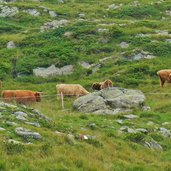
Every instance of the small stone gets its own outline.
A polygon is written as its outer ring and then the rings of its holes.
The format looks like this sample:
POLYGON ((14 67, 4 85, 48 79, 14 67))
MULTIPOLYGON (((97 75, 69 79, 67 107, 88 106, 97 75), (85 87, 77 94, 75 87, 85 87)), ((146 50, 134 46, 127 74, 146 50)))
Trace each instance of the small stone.
POLYGON ((122 126, 120 129, 120 131, 125 132, 132 133, 136 133, 136 131, 134 129, 130 128, 127 126, 122 126))
POLYGON ((104 62, 110 60, 114 58, 113 56, 108 56, 110 57, 106 57, 98 60, 100 61, 98 62, 104 62))
POLYGON ((85 63, 84 61, 79 64, 84 68, 88 69, 92 67, 92 65, 90 63, 86 62, 85 63))
POLYGON ((55 131, 56 134, 62 137, 66 135, 67 134, 57 131, 55 131))
POLYGON ((25 12, 31 15, 36 17, 40 15, 40 11, 39 13, 36 9, 26 9, 28 10, 23 10, 23 12, 25 12))
POLYGON ((11 126, 17 126, 18 124, 14 122, 8 121, 6 121, 6 125, 7 124, 11 126))
POLYGON ((119 119, 115 121, 118 123, 121 124, 125 123, 124 122, 124 121, 120 119, 119 119))
POLYGON ((26 124, 31 125, 37 127, 41 127, 39 123, 35 122, 25 122, 26 124))
POLYGON ((147 129, 141 128, 137 128, 136 131, 139 132, 146 134, 148 133, 147 129))
POLYGON ((147 124, 148 125, 152 126, 152 125, 156 124, 154 122, 150 121, 148 121, 147 124))
POLYGON ((150 106, 143 106, 142 109, 144 111, 151 111, 151 110, 150 106))
POLYGON ((26 121, 27 120, 24 116, 20 115, 16 116, 16 119, 22 121, 26 121))
POLYGON ((17 116, 19 116, 28 117, 28 116, 25 112, 19 111, 12 113, 17 116))
POLYGON ((171 39, 166 39, 166 42, 171 43, 171 39))
POLYGON ((165 122, 161 124, 164 126, 165 125, 169 125, 171 123, 169 122, 165 122))
POLYGON ((85 14, 83 13, 79 13, 81 14, 78 14, 80 18, 84 18, 85 16, 85 14))
POLYGON ((8 141, 8 143, 17 144, 24 144, 22 142, 11 139, 8 139, 7 143, 8 141))
POLYGON ((121 48, 128 48, 129 46, 130 45, 126 42, 122 42, 119 44, 121 48))
POLYGON ((92 129, 96 128, 96 124, 94 123, 90 123, 92 124, 88 124, 88 128, 89 127, 92 129))
POLYGON ((114 5, 116 4, 113 4, 109 5, 107 10, 114 10, 119 8, 124 4, 114 5))
POLYGON ((57 14, 53 11, 49 11, 49 14, 52 18, 57 16, 57 14))
POLYGON ((139 116, 132 114, 128 114, 130 115, 124 115, 122 116, 126 119, 135 119, 139 118, 139 116))
POLYGON ((5 131, 7 129, 0 127, 0 131, 5 131))
POLYGON ((72 32, 66 32, 65 31, 64 36, 68 38, 72 38, 74 33, 72 32))
POLYGON ((12 41, 11 41, 7 43, 7 49, 12 49, 16 48, 16 46, 14 42, 12 41))
POLYGON ((109 29, 102 28, 98 28, 97 32, 98 31, 100 33, 105 33, 109 31, 109 29))

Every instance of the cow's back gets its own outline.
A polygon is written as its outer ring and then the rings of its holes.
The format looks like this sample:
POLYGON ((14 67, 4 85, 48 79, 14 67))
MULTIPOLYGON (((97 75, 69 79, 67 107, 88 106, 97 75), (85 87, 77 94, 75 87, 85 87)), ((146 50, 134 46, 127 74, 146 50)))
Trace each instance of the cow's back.
POLYGON ((79 84, 58 84, 57 86, 56 84, 57 91, 60 95, 61 93, 65 95, 72 95, 70 96, 75 95, 73 96, 77 95, 76 96, 88 94, 88 92, 79 84))
POLYGON ((16 90, 15 93, 16 101, 19 103, 27 104, 28 103, 36 102, 36 98, 34 94, 36 93, 30 90, 16 90))
POLYGON ((34 92, 30 90, 5 90, 2 92, 2 96, 6 102, 12 102, 14 100, 18 103, 26 104, 29 103, 36 102, 35 92, 34 92))

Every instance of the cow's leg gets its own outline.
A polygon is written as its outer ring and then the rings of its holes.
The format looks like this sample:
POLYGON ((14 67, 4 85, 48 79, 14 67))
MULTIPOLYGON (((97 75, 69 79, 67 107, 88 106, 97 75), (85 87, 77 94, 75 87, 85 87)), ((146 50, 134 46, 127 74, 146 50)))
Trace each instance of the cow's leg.
POLYGON ((160 85, 162 88, 165 82, 165 79, 164 79, 160 77, 160 85))

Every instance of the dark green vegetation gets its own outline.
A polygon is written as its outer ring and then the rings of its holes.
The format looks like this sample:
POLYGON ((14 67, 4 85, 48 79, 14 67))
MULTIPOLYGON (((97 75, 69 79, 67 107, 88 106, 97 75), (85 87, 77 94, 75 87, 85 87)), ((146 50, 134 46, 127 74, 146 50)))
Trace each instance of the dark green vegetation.
POLYGON ((138 7, 132 0, 116 0, 118 1, 106 0, 97 1, 89 0, 69 0, 64 3, 59 3, 55 0, 47 0, 43 2, 17 2, 11 3, 8 5, 18 7, 21 12, 12 17, 0 18, 0 78, 4 83, 2 89, 28 89, 46 92, 46 95, 41 103, 36 104, 32 107, 40 109, 45 114, 52 118, 56 122, 52 129, 67 133, 71 133, 75 135, 83 134, 96 135, 96 139, 85 141, 76 140, 77 144, 73 144, 65 137, 59 137, 52 131, 37 129, 46 137, 40 142, 35 142, 30 146, 5 144, 4 139, 9 136, 0 132, 0 145, 1 149, 0 162, 0 170, 5 171, 14 170, 19 171, 33 170, 37 171, 42 170, 50 171, 55 170, 128 170, 132 171, 143 170, 150 171, 156 170, 171 171, 170 157, 171 147, 169 138, 164 138, 159 134, 151 131, 160 127, 165 127, 171 129, 170 123, 166 126, 162 126, 162 123, 171 121, 171 112, 170 91, 171 89, 169 85, 162 89, 159 86, 159 82, 155 72, 161 69, 171 68, 171 44, 165 40, 170 38, 171 29, 170 24, 171 16, 167 15, 166 10, 171 10, 171 3, 169 0, 158 3, 154 0, 140 0, 138 7), (134 111, 141 118, 131 121, 125 121, 124 125, 135 128, 145 128, 149 130, 149 135, 140 134, 134 135, 121 134, 117 131, 121 126, 115 120, 122 118, 121 115, 115 116, 105 116, 87 115, 81 114, 72 110, 72 98, 65 99, 66 110, 61 110, 60 101, 56 102, 55 92, 56 94, 55 85, 58 83, 79 83, 91 91, 91 83, 98 81, 102 81, 108 78, 114 82, 114 86, 118 86, 129 88, 139 89, 146 93, 164 93, 162 94, 146 94, 147 98, 146 103, 152 108, 151 112, 134 111), (33 76, 32 69, 39 67, 47 67, 53 64, 59 67, 69 64, 73 64, 75 69, 74 73, 70 76, 64 76, 45 79, 33 76), (66 19, 70 22, 66 26, 45 32, 40 33, 40 27, 45 23, 54 19, 57 20, 66 19), (113 55, 113 59, 101 63, 102 66, 98 72, 92 74, 92 69, 84 69, 78 63, 84 61, 91 63, 98 63, 100 59, 113 55), (152 138, 163 146, 163 151, 150 150, 139 143, 145 138, 152 138), (132 55, 143 51, 147 51, 157 57, 153 59, 144 59, 136 61, 130 61, 126 59, 132 55), (36 18, 21 11, 30 8, 35 8, 42 14, 36 18), (58 14, 55 18, 51 18, 40 6, 46 6, 58 14), (12 59, 17 59, 16 72, 22 75, 22 77, 12 78, 13 66, 12 59), (13 49, 6 49, 6 43, 12 40, 16 43, 17 48, 13 49), (119 8, 107 10, 109 5, 113 4, 118 5, 122 3, 119 8), (122 42, 127 42, 129 47, 123 49, 118 45, 122 42), (158 29, 159 31, 167 30, 169 34, 157 34, 158 29), (147 125, 147 121, 152 121, 156 124, 152 126, 147 125), (87 125, 93 123, 97 125, 93 128, 89 128, 87 125), (72 32, 72 36, 68 37, 64 35, 67 32, 72 32), (79 13, 83 13, 86 15, 80 18, 79 13), (108 29, 103 32, 97 31, 100 29, 108 29), (143 37, 137 36, 143 33, 143 37))

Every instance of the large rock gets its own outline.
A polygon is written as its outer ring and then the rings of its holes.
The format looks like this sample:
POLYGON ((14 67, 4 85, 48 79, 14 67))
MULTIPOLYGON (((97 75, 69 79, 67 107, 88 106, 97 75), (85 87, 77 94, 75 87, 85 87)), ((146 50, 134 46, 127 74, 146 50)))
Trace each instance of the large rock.
POLYGON ((39 68, 33 69, 33 72, 35 76, 37 76, 45 78, 64 75, 69 75, 73 73, 73 65, 67 65, 61 68, 54 67, 56 66, 54 65, 49 66, 51 67, 45 68, 39 68))
POLYGON ((79 98, 74 101, 74 108, 79 111, 82 112, 86 113, 105 114, 114 114, 128 112, 132 111, 132 109, 137 109, 137 108, 141 109, 143 108, 145 99, 146 99, 144 95, 141 91, 137 90, 133 90, 115 87, 110 88, 104 89, 98 92, 91 93, 87 95, 83 96, 79 98))

